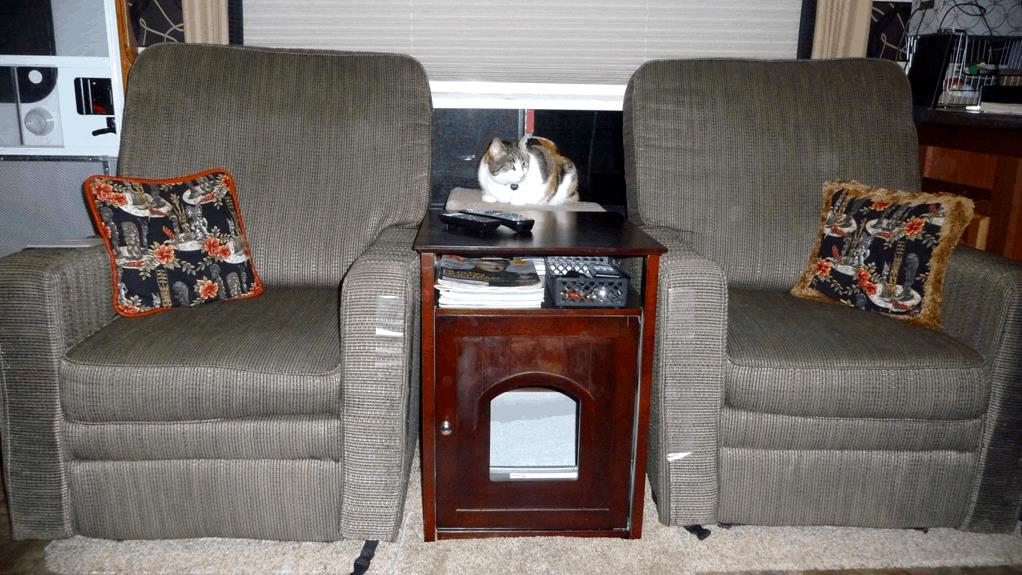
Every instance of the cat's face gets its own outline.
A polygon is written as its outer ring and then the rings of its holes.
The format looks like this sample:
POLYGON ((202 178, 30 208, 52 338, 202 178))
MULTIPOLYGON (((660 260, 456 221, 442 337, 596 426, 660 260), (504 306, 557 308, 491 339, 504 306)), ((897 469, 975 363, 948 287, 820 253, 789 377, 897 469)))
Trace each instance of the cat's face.
POLYGON ((494 138, 487 151, 488 161, 487 166, 493 181, 505 185, 518 184, 524 180, 528 167, 528 155, 521 151, 517 143, 509 142, 494 138))

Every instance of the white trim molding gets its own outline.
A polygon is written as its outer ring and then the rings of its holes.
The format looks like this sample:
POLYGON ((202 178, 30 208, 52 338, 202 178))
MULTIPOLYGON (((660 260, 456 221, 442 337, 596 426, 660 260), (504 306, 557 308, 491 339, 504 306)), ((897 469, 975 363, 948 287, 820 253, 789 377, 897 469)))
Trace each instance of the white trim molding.
POLYGON ((430 81, 434 108, 513 109, 589 110, 604 111, 621 111, 626 86, 610 84, 574 84, 462 81, 430 81))

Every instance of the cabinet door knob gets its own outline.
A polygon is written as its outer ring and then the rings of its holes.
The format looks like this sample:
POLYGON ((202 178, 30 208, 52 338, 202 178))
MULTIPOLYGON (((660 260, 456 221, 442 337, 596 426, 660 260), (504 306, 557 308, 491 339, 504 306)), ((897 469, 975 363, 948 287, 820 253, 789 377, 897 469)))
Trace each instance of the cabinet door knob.
POLYGON ((440 430, 441 434, 445 436, 449 436, 452 432, 452 426, 448 420, 443 420, 440 426, 440 430))

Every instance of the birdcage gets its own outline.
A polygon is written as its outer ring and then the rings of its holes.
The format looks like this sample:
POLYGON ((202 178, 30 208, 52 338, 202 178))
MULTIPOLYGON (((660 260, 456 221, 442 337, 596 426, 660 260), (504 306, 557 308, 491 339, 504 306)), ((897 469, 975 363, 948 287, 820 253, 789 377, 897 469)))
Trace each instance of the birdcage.
POLYGON ((938 33, 910 37, 907 44, 909 56, 908 74, 912 87, 914 103, 919 106, 949 108, 979 105, 984 86, 1022 85, 1022 37, 973 35, 960 31, 943 31, 938 33))

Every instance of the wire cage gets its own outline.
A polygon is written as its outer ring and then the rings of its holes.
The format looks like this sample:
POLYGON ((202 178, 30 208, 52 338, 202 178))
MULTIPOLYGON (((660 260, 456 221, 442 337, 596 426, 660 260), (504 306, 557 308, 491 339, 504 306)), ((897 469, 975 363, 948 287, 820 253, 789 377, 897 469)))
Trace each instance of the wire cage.
POLYGON ((989 86, 1022 86, 1022 36, 999 36, 973 35, 960 31, 943 31, 932 34, 926 34, 909 37, 907 43, 909 59, 907 72, 912 86, 914 103, 921 106, 947 108, 975 106, 980 103, 983 88, 989 86))

